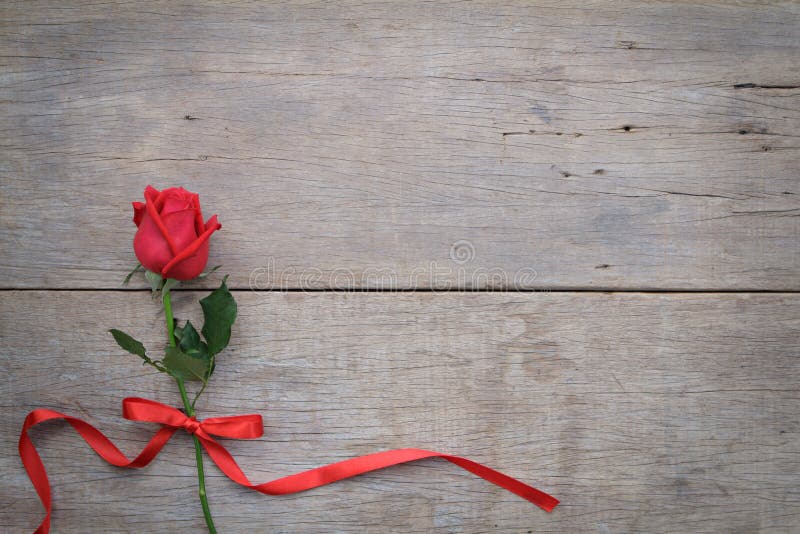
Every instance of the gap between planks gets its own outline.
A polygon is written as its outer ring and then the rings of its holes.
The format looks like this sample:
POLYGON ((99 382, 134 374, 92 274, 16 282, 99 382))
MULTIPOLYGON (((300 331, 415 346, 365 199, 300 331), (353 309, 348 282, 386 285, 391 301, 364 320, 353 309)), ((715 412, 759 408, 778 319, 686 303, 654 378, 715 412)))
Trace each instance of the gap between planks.
MULTIPOLYGON (((680 288, 670 289, 648 288, 600 288, 508 289, 459 288, 449 289, 423 288, 388 289, 380 288, 298 288, 267 289, 229 288, 231 293, 440 293, 444 294, 459 293, 484 293, 488 294, 501 293, 601 293, 674 294, 799 294, 800 290, 792 289, 692 289, 680 288)), ((2 287, 0 292, 41 292, 45 291, 60 292, 151 292, 150 288, 65 288, 29 287, 22 288, 2 287)), ((200 287, 171 288, 171 292, 200 292, 209 290, 214 288, 200 287)))

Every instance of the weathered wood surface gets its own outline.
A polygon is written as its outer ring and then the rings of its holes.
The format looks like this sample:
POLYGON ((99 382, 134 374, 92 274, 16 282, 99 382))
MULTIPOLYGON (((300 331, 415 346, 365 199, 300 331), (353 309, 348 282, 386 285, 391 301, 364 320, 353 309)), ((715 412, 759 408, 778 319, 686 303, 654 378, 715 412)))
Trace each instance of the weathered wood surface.
POLYGON ((505 273, 508 286, 522 268, 521 286, 539 288, 800 289, 800 194, 797 133, 800 129, 800 6, 792 2, 607 2, 358 2, 283 3, 169 2, 5 2, 0 13, 0 251, 0 287, 115 288, 132 263, 129 200, 138 199, 145 184, 184 185, 201 192, 206 205, 221 216, 224 231, 213 245, 214 261, 223 262, 237 287, 247 287, 253 270, 272 269, 259 278, 259 285, 406 287, 486 285, 475 273, 492 269, 505 273), (449 259, 452 244, 467 240, 475 250, 473 260, 459 265, 449 259))
MULTIPOLYGON (((176 404, 174 386, 116 349, 106 330, 117 326, 159 347, 162 318, 145 292, 12 290, 116 288, 133 263, 130 200, 138 200, 144 185, 182 185, 200 192, 209 212, 219 213, 225 228, 213 242, 211 264, 223 263, 234 287, 483 287, 490 285, 577 289, 800 290, 800 67, 800 5, 789 2, 456 2, 292 2, 280 4, 225 2, 45 2, 0 4, 0 274, 1 420, 0 528, 28 532, 41 520, 41 509, 16 455, 16 435, 25 412, 44 405, 89 419, 131 453, 142 447, 153 428, 124 422, 118 412, 121 397, 136 394, 176 404)), ((494 293, 239 293, 240 321, 200 410, 206 414, 264 413, 267 438, 227 444, 256 482, 375 450, 416 445, 471 456, 553 493, 565 502, 550 515, 444 462, 431 461, 395 468, 296 496, 272 498, 242 490, 210 468, 212 507, 222 532, 640 532, 796 532, 800 529, 799 294, 494 293)), ((182 434, 144 471, 120 471, 101 462, 65 424, 34 432, 55 484, 55 532, 202 532, 191 443, 182 434)), ((180 291, 176 306, 180 317, 199 295, 180 291)))
MULTIPOLYGON (((211 501, 221 532, 335 532, 797 532, 800 527, 800 431, 797 342, 800 331, 800 294, 643 294, 635 293, 373 294, 238 292, 241 316, 200 410, 205 416, 257 412, 265 416, 266 438, 252 442, 229 441, 227 445, 256 482, 348 457, 392 447, 421 446, 462 454, 487 463, 554 493, 565 502, 551 515, 444 462, 428 461, 392 469, 291 497, 273 498, 247 492, 209 468, 211 501)), ((16 435, 25 412, 35 407, 53 407, 95 422, 130 454, 142 447, 153 426, 122 421, 118 406, 122 396, 139 395, 174 404, 178 397, 171 383, 114 348, 106 329, 117 326, 159 347, 162 318, 145 292, 5 292, 0 312, 3 358, 0 523, 13 532, 32 530, 42 512, 15 454, 16 435)), ((54 482, 56 532, 201 532, 203 525, 196 497, 192 447, 186 435, 177 435, 156 463, 141 471, 125 471, 103 464, 65 424, 33 432, 54 482)), ((183 291, 175 302, 178 316, 184 317, 199 295, 183 291)))

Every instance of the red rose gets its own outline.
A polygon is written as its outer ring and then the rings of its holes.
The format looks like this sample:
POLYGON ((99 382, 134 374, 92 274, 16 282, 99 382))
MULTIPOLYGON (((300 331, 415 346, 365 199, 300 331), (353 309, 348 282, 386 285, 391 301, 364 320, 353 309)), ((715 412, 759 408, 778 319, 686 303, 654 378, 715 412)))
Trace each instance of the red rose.
POLYGON ((201 274, 207 263, 209 250, 209 239, 212 233, 221 228, 215 214, 204 224, 198 195, 181 188, 169 188, 160 192, 148 185, 144 192, 146 203, 133 202, 134 212, 133 222, 139 227, 134 239, 135 254, 142 265, 150 271, 159 273, 165 278, 173 278, 179 280, 189 280, 201 274))

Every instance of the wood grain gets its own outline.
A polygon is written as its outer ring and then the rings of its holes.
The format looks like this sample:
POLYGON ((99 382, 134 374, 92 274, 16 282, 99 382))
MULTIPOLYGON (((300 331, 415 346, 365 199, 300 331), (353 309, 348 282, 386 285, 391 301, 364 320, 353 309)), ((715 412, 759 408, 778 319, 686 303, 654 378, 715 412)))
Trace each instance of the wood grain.
MULTIPOLYGON (((226 444, 256 482, 372 451, 415 445, 472 457, 555 494, 564 503, 551 515, 444 462, 425 460, 294 496, 273 498, 247 492, 209 467, 211 505, 221 532, 800 532, 800 361, 796 342, 800 333, 800 5, 790 2, 544 2, 128 2, 1 2, 0 7, 0 401, 0 531, 31 531, 43 514, 16 454, 16 435, 28 410, 47 406, 90 420, 132 454, 144 445, 153 427, 122 421, 118 402, 131 394, 177 405, 175 386, 114 347, 107 328, 122 328, 159 350, 163 318, 145 291, 114 291, 133 264, 130 201, 139 199, 144 185, 181 185, 200 192, 208 215, 219 213, 224 229, 213 241, 210 265, 223 264, 235 288, 576 289, 592 292, 369 293, 236 291, 241 317, 200 410, 206 416, 257 412, 265 415, 265 439, 226 444), (642 289, 709 292, 642 293, 642 289)), ((139 472, 106 466, 65 424, 34 431, 54 484, 56 532, 202 532, 191 441, 179 434, 154 464, 139 472)), ((198 292, 178 291, 177 316, 196 318, 198 292)))
MULTIPOLYGON (((210 468, 211 504, 221 532, 640 532, 796 532, 800 527, 800 434, 797 339, 800 334, 800 294, 505 293, 501 294, 265 293, 237 292, 241 315, 200 410, 205 416, 257 412, 265 415, 265 439, 226 443, 256 482, 356 455, 394 447, 421 446, 466 455, 517 476, 560 497, 565 503, 551 515, 444 462, 428 461, 387 470, 295 496, 272 498, 246 492, 210 468)), ((11 531, 32 531, 42 512, 16 455, 15 438, 25 413, 36 406, 57 408, 95 423, 130 455, 144 444, 153 427, 120 419, 119 399, 136 394, 173 404, 179 400, 172 384, 116 349, 106 330, 115 326, 143 339, 152 352, 161 344, 162 320, 146 292, 8 292, 0 305, 2 385, 0 523, 11 531)), ((202 531, 203 525, 196 495, 192 448, 187 436, 177 435, 155 463, 142 471, 123 471, 104 464, 63 424, 33 432, 54 482, 56 532, 141 532, 202 531)), ((196 309, 197 292, 180 292, 174 307, 179 318, 196 309)))
POLYGON ((487 287, 651 289, 800 289, 800 190, 797 133, 800 128, 800 8, 793 2, 517 2, 358 2, 262 3, 238 2, 5 2, 0 13, 0 196, 0 288, 116 288, 133 263, 129 200, 138 200, 144 185, 183 185, 201 192, 206 209, 220 214, 224 228, 214 244, 212 263, 224 263, 235 287, 249 287, 254 272, 261 287, 487 287), (468 241, 475 256, 463 265, 451 261, 451 246, 468 241))

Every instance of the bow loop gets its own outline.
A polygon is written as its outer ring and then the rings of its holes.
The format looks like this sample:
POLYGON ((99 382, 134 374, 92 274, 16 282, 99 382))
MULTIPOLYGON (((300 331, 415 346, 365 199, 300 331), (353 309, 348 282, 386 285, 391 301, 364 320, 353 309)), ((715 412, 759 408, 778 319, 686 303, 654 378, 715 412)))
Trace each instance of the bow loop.
POLYGON ((173 407, 152 400, 135 397, 124 398, 122 403, 123 409, 123 417, 129 420, 158 423, 172 427, 181 428, 189 418, 185 413, 173 407))
POLYGON ((263 423, 262 416, 258 414, 249 414, 247 415, 208 418, 202 421, 201 425, 203 430, 209 434, 227 438, 244 439, 255 439, 263 436, 263 423))

